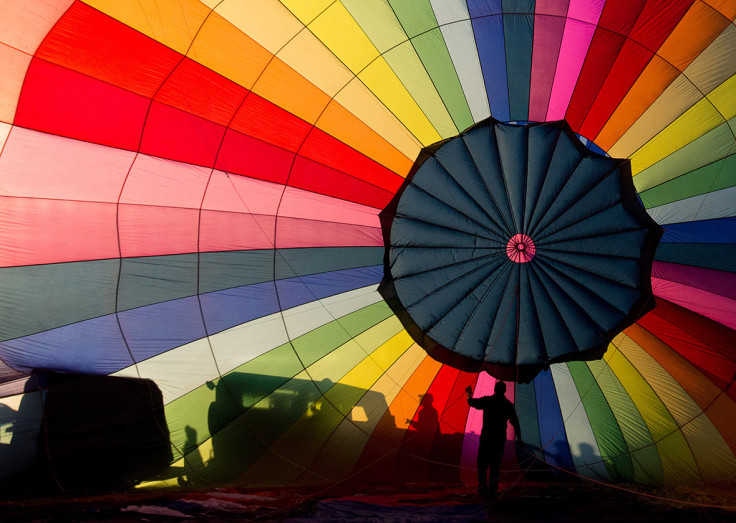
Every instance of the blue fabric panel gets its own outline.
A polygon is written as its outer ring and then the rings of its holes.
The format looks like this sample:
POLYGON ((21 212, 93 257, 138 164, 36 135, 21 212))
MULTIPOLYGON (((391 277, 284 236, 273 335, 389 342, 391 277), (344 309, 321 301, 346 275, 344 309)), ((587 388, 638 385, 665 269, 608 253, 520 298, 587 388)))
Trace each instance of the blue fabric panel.
POLYGON ((380 282, 383 272, 383 266, 374 266, 306 276, 299 278, 278 281, 277 286, 280 305, 282 310, 290 308, 319 299, 380 282))
POLYGON ((496 119, 502 121, 509 121, 510 117, 508 89, 506 70, 506 61, 503 22, 503 17, 498 15, 479 18, 473 18, 472 23, 485 84, 491 110, 491 115, 496 119))
POLYGON ((9 365, 19 370, 44 369, 95 374, 109 374, 128 366, 133 362, 122 336, 118 323, 114 315, 107 315, 102 317, 96 318, 8 341, 0 343, 0 358, 9 365))
POLYGON ((213 334, 264 316, 275 313, 279 310, 275 287, 273 282, 268 282, 230 289, 199 296, 208 333, 213 334))
POLYGON ((502 0, 468 0, 467 5, 471 18, 482 17, 501 14, 503 4, 502 0))
POLYGON ((566 436, 566 432, 551 372, 547 370, 540 373, 534 380, 537 403, 537 411, 539 416, 540 436, 545 457, 547 462, 555 466, 574 472, 575 470, 566 436))
POLYGON ((736 217, 731 217, 714 220, 693 221, 693 222, 669 224, 664 226, 664 233, 660 241, 664 242, 687 243, 736 243, 736 217))
POLYGON ((166 351, 206 336, 203 320, 198 301, 196 297, 189 297, 139 308, 118 313, 119 320, 129 347, 136 361, 141 361, 166 351))

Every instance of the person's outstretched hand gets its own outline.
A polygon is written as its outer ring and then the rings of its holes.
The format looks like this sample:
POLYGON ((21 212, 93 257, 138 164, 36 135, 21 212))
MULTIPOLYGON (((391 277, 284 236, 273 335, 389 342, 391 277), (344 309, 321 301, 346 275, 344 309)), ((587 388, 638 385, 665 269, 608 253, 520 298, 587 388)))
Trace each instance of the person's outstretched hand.
POLYGON ((466 393, 471 394, 472 394, 473 390, 470 386, 467 386, 465 390, 466 393))

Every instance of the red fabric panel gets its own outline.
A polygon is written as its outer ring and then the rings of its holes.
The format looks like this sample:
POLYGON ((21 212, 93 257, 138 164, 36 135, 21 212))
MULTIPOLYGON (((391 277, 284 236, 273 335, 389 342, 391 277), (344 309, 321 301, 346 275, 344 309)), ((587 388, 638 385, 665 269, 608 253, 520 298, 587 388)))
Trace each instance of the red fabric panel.
POLYGON ((358 178, 395 193, 405 179, 400 176, 317 128, 314 128, 308 137, 300 151, 301 155, 326 165, 334 169, 349 173, 358 178))
POLYGON ((179 108, 187 112, 223 126, 229 125, 236 112, 248 93, 246 89, 207 68, 185 57, 166 80, 156 95, 155 100, 173 107, 179 108))
POLYGON ((134 92, 148 98, 152 97, 181 58, 180 54, 114 19, 80 2, 75 2, 48 34, 36 53, 37 57, 134 92))
POLYGON ((296 152, 304 141, 312 126, 308 123, 296 117, 284 110, 253 93, 250 93, 238 111, 230 127, 235 130, 247 135, 253 136, 267 142, 292 152, 296 152))
POLYGON ((226 128, 180 110, 157 102, 153 102, 147 118, 140 149, 141 153, 208 167, 212 167, 226 128))
POLYGON ((217 159, 216 168, 225 171, 263 180, 285 184, 294 159, 294 153, 233 130, 228 129, 217 159))
POLYGON ((699 369, 722 389, 726 389, 736 376, 736 332, 723 325, 663 299, 656 298, 657 307, 638 321, 637 323, 680 354, 699 369))
POLYGON ((116 223, 116 204, 24 198, 12 198, 0 197, 0 212, 4 217, 0 231, 0 266, 18 266, 113 258, 119 257, 116 223), (10 221, 7 217, 14 217, 10 221))
POLYGON ((656 51, 663 43, 691 6, 693 0, 650 0, 645 7, 636 25, 615 61, 583 124, 578 132, 591 139, 595 138, 647 65, 656 51))
POLYGON ((14 124, 22 127, 128 150, 137 150, 149 102, 146 98, 109 84, 35 58, 29 68, 20 97, 14 124))
POLYGON ((299 156, 296 160, 288 183, 291 186, 382 209, 389 203, 394 193, 385 190, 325 166, 299 156))
POLYGON ((623 2, 608 2, 604 8, 597 28, 591 41, 590 47, 570 101, 566 114, 566 119, 573 130, 577 132, 582 124, 601 86, 605 80, 619 52, 625 41, 625 37, 632 29, 636 20, 644 6, 645 0, 628 0, 623 2))

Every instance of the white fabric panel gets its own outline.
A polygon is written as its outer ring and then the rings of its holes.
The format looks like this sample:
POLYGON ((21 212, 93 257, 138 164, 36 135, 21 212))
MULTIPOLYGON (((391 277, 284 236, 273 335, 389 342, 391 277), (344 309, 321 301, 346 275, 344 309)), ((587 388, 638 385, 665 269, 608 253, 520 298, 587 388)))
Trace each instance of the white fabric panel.
POLYGON ((431 4, 438 22, 457 73, 473 118, 475 122, 488 118, 490 114, 490 109, 482 72, 477 50, 472 26, 466 4, 464 0, 431 0, 431 4))
POLYGON ((651 208, 646 211, 657 223, 662 224, 707 220, 736 216, 736 186, 718 191, 651 208))
POLYGON ((603 480, 610 480, 588 418, 571 374, 566 364, 550 366, 558 397, 573 461, 578 472, 585 476, 603 480))

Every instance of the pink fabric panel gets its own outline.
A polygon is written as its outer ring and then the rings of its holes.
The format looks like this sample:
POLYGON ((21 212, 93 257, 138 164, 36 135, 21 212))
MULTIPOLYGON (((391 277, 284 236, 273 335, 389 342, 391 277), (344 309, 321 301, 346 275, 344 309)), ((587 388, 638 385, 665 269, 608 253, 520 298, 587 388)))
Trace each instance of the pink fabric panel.
POLYGON ((255 215, 243 213, 208 211, 202 211, 201 238, 199 244, 200 252, 208 252, 238 250, 270 249, 274 247, 273 239, 275 218, 273 216, 255 215))
POLYGON ((4 195, 45 198, 60 200, 72 200, 106 202, 116 202, 126 174, 135 156, 132 152, 107 147, 21 128, 13 126, 0 158, 0 193, 4 195))
POLYGON ((141 154, 137 156, 126 181, 121 197, 121 203, 128 203, 174 207, 199 208, 211 169, 149 156, 141 154))
POLYGON ((230 174, 217 170, 213 174, 208 186, 206 195, 203 204, 203 209, 267 215, 275 215, 284 189, 282 185, 237 175, 230 174))
MULTIPOLYGON (((479 442, 479 438, 482 427, 482 411, 470 407, 468 414, 465 430, 461 455, 461 479, 465 484, 477 485, 477 470, 476 461, 479 442)), ((492 395, 495 384, 497 380, 485 372, 481 372, 478 376, 478 380, 474 388, 473 398, 488 395, 492 395)))
POLYGON ((4 0, 2 7, 2 17, 0 17, 0 33, 3 43, 29 54, 33 55, 44 38, 58 20, 72 4, 74 0, 46 0, 42 2, 34 2, 31 7, 25 0, 16 0, 12 1, 4 0))
MULTIPOLYGON (((545 14, 565 17, 568 10, 569 0, 537 0, 535 4, 535 10, 536 14, 545 14)), ((535 31, 536 29, 536 22, 535 24, 535 31)))
POLYGON ((607 0, 570 0, 567 16, 566 17, 596 25, 597 24, 607 0))
POLYGON ((369 227, 328 222, 323 222, 301 219, 279 217, 277 225, 277 248, 318 247, 367 246, 383 246, 382 233, 380 227, 369 227))
POLYGON ((279 216, 317 220, 328 222, 346 223, 380 228, 380 223, 378 217, 379 209, 350 202, 315 193, 312 193, 291 187, 287 187, 279 211, 279 216))
POLYGON ((546 118, 549 121, 563 119, 594 32, 603 7, 604 1, 590 2, 588 6, 581 0, 571 1, 561 45, 555 77, 546 118))
POLYGON ((15 266, 114 258, 119 257, 116 227, 116 205, 109 203, 77 202, 72 201, 7 197, 0 197, 0 266, 15 266))
POLYGON ((736 300, 732 299, 682 284, 652 277, 652 285, 655 296, 665 299, 720 323, 732 329, 736 329, 736 317, 733 313, 736 308, 736 300))
POLYGON ((199 210, 156 206, 134 205, 120 205, 119 216, 120 240, 122 257, 132 257, 176 254, 197 252, 199 210))
POLYGON ((558 56, 565 24, 565 19, 557 16, 539 16, 535 16, 531 77, 529 111, 529 120, 536 121, 544 121, 557 65, 558 56))

